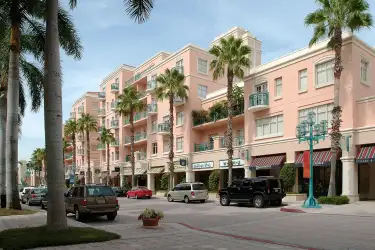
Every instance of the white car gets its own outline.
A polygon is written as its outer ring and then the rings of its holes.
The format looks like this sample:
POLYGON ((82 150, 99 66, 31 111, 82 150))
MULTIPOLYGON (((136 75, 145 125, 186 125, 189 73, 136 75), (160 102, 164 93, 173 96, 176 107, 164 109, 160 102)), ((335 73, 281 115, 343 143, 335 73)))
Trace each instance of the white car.
POLYGON ((19 197, 22 203, 24 203, 23 198, 25 195, 27 193, 31 190, 35 188, 36 187, 24 187, 26 188, 22 188, 19 193, 19 196, 21 197, 19 197))

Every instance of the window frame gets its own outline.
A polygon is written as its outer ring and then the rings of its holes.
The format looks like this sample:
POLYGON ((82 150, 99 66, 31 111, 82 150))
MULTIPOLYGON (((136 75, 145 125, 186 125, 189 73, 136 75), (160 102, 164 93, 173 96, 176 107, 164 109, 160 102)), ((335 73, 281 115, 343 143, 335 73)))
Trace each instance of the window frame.
POLYGON ((255 138, 258 139, 270 137, 274 137, 283 136, 285 127, 284 125, 284 121, 283 114, 278 114, 280 115, 268 116, 270 117, 265 117, 258 119, 255 120, 256 129, 255 134, 255 138), (276 123, 276 133, 272 133, 272 125, 274 124, 276 123), (258 134, 258 127, 262 126, 262 135, 258 134), (268 127, 269 133, 265 135, 265 130, 267 125, 268 127), (273 123, 273 119, 276 119, 276 122, 274 122, 273 123), (268 120, 268 123, 265 122, 265 120, 268 120))
POLYGON ((331 128, 332 114, 333 103, 326 103, 328 104, 324 104, 307 108, 298 110, 298 123, 299 123, 307 118, 307 115, 310 110, 314 111, 316 115, 314 121, 318 123, 320 123, 319 114, 322 114, 322 112, 319 112, 319 108, 325 107, 325 114, 326 118, 322 120, 327 120, 327 124, 329 129, 331 128), (302 111, 303 112, 305 112, 305 115, 301 116, 302 111))
POLYGON ((182 126, 184 123, 184 112, 182 111, 178 112, 177 111, 176 118, 176 126, 182 126))
POLYGON ((299 93, 303 93, 308 91, 308 77, 307 68, 303 69, 298 71, 298 87, 299 93), (301 88, 301 82, 302 82, 301 80, 302 78, 305 79, 306 83, 306 88, 304 89, 301 88), (303 77, 302 74, 304 71, 305 75, 303 77))
POLYGON ((360 79, 361 83, 366 85, 369 86, 371 75, 371 64, 369 60, 362 56, 361 58, 360 67, 360 79), (362 76, 362 66, 364 62, 367 66, 366 71, 366 79, 363 79, 362 76))
POLYGON ((182 152, 184 149, 184 140, 183 136, 178 136, 180 137, 176 137, 176 151, 178 152, 182 152), (178 146, 180 143, 181 148, 178 148, 178 146))
POLYGON ((208 75, 208 60, 201 58, 197 58, 197 72, 201 74, 208 75), (202 64, 199 62, 204 62, 206 63, 205 72, 201 71, 200 70, 200 65, 202 68, 202 64))
POLYGON ((208 90, 208 86, 206 85, 198 84, 197 93, 198 97, 202 99, 206 99, 208 90), (205 90, 205 97, 202 97, 201 95, 203 92, 202 91, 204 88, 205 90), (202 88, 203 86, 203 89, 202 88))
POLYGON ((168 153, 170 150, 169 144, 169 140, 163 140, 163 153, 168 153), (167 146, 168 150, 165 150, 167 146))
POLYGON ((152 148, 152 155, 157 155, 158 151, 158 143, 156 142, 152 142, 152 146, 151 144, 152 148))
POLYGON ((274 92, 275 98, 280 98, 282 97, 282 93, 283 81, 282 77, 279 77, 275 79, 274 83, 275 89, 275 94, 274 92), (278 93, 278 87, 280 87, 281 88, 280 93, 278 93))
POLYGON ((334 58, 330 56, 331 57, 329 57, 314 64, 315 75, 315 79, 314 84, 315 88, 320 88, 332 85, 334 84, 334 58), (322 83, 318 83, 318 75, 320 72, 319 70, 318 72, 318 67, 324 65, 326 66, 325 70, 326 78, 326 82, 322 83), (331 68, 332 70, 332 80, 330 81, 328 80, 327 67, 327 66, 330 62, 332 66, 331 68))
POLYGON ((151 133, 157 133, 158 129, 158 125, 157 120, 152 120, 151 123, 151 133), (154 126, 155 124, 155 128, 154 126))

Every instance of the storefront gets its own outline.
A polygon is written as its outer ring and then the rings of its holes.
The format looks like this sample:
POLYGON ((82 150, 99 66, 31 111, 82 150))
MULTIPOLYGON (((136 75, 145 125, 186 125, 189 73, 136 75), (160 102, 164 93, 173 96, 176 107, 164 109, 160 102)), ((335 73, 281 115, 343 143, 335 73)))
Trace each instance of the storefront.
POLYGON ((137 185, 132 185, 135 186, 147 186, 147 173, 146 175, 147 170, 142 168, 136 168, 134 174, 136 177, 137 181, 137 185))
MULTIPOLYGON (((327 196, 329 186, 331 170, 331 160, 332 154, 330 149, 320 150, 314 151, 313 155, 314 169, 314 194, 315 197, 323 196, 327 196)), ((303 152, 298 152, 296 158, 295 165, 297 173, 298 187, 297 189, 299 193, 307 193, 309 186, 309 179, 303 178, 303 152)), ((340 195, 342 191, 342 164, 340 160, 336 160, 336 191, 337 195, 340 195)), ((340 154, 338 154, 338 159, 340 158, 340 154)))
POLYGON ((110 179, 111 177, 111 183, 110 181, 111 186, 118 187, 120 186, 120 167, 115 167, 115 170, 111 172, 110 179))
POLYGON ((279 177, 280 175, 280 171, 284 163, 286 158, 286 154, 279 154, 277 155, 257 156, 253 158, 253 160, 249 168, 253 170, 256 170, 256 176, 270 176, 279 177))
POLYGON ((212 161, 209 161, 205 162, 200 162, 192 163, 192 168, 195 173, 195 181, 197 182, 201 182, 208 186, 209 176, 211 173, 214 167, 214 162, 212 161))
POLYGON ((375 200, 375 144, 370 145, 365 145, 361 146, 356 158, 356 162, 358 165, 358 191, 360 200, 375 200))
MULTIPOLYGON (((155 167, 151 167, 147 172, 147 175, 151 175, 150 177, 150 181, 154 181, 154 183, 153 187, 148 187, 152 189, 151 190, 155 191, 159 191, 160 189, 161 184, 160 181, 165 169, 165 167, 163 166, 159 166, 155 167)), ((150 183, 149 184, 150 186, 150 183)))
MULTIPOLYGON (((233 161, 232 176, 233 180, 238 179, 243 179, 245 176, 245 169, 244 171, 245 162, 244 160, 237 158, 235 159, 233 159, 233 161)), ((227 187, 228 183, 228 160, 221 160, 219 161, 220 175, 220 187, 223 188, 227 187)))
POLYGON ((78 182, 78 183, 83 185, 84 183, 85 185, 85 172, 84 171, 80 171, 78 177, 77 176, 78 182))

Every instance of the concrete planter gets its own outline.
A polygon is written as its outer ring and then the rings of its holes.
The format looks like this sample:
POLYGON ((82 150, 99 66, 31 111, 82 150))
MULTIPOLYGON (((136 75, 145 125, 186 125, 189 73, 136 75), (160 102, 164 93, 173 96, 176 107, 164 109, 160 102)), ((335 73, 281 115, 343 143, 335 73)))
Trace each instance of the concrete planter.
POLYGON ((283 202, 296 202, 303 201, 307 199, 307 194, 286 194, 286 197, 284 197, 283 202))
POLYGON ((154 227, 158 226, 159 218, 142 218, 144 228, 145 227, 154 227))

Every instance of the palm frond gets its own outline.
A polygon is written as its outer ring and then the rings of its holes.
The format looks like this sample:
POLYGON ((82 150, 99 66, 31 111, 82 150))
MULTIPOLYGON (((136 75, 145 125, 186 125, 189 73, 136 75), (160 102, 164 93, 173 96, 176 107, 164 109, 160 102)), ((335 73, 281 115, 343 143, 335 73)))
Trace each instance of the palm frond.
POLYGON ((44 74, 42 70, 34 64, 32 63, 27 62, 23 57, 21 57, 20 64, 24 79, 25 79, 28 86, 32 103, 31 104, 31 110, 35 112, 37 112, 39 109, 41 107, 44 93, 43 82, 44 78, 44 74))
POLYGON ((127 14, 138 23, 143 23, 148 20, 151 12, 153 8, 154 0, 124 0, 124 6, 125 4, 127 14))

